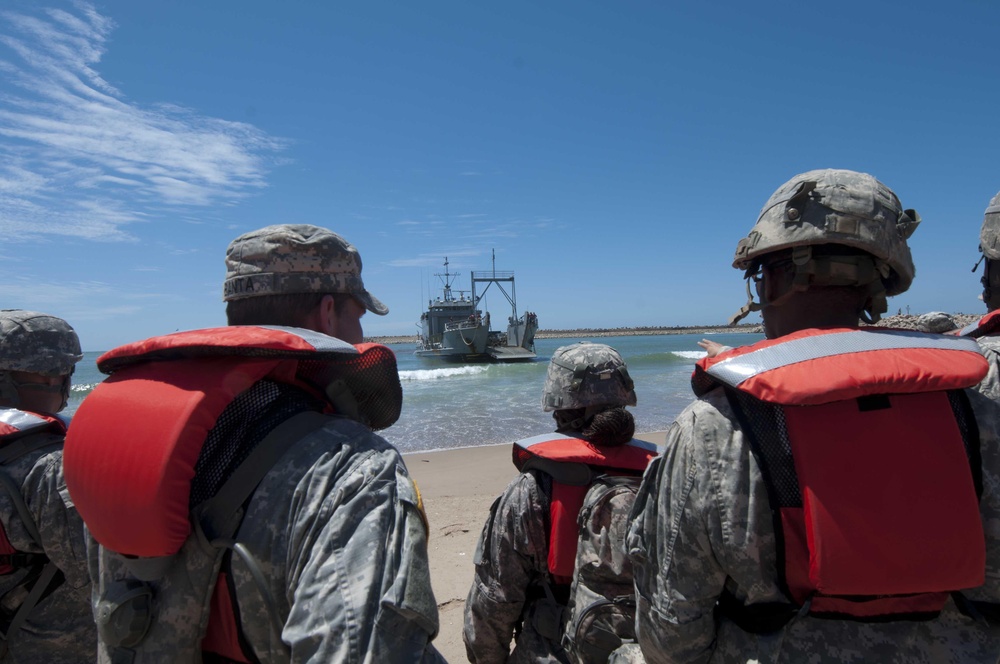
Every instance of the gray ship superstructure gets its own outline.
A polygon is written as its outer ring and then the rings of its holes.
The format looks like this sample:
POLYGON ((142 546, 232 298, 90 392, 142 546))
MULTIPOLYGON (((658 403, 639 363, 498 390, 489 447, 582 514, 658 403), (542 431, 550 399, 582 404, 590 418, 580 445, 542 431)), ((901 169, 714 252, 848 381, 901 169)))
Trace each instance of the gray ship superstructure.
POLYGON ((505 362, 533 360, 536 356, 534 349, 534 337, 538 327, 537 316, 530 311, 518 316, 513 272, 496 271, 495 264, 491 271, 471 272, 471 291, 453 291, 452 284, 458 273, 450 273, 448 258, 444 260, 445 273, 436 275, 443 283, 443 292, 440 297, 429 302, 427 310, 421 316, 417 356, 458 362, 505 362), (511 306, 511 314, 508 318, 506 332, 490 330, 490 313, 479 308, 480 302, 494 284, 511 306))

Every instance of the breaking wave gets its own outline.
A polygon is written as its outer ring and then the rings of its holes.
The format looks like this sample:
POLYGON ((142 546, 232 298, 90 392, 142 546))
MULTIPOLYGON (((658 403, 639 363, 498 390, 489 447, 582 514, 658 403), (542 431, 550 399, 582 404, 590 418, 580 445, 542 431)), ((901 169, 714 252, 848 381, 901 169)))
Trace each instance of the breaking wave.
POLYGON ((482 374, 487 371, 489 367, 485 365, 473 365, 469 366, 461 366, 420 370, 405 370, 399 372, 400 381, 416 381, 435 380, 449 378, 457 376, 469 376, 482 374))

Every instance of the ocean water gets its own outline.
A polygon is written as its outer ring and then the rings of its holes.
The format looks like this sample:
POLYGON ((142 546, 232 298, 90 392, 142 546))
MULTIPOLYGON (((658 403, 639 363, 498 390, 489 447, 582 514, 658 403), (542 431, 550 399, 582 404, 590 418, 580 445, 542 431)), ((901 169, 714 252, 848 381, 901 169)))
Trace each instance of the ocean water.
MULTIPOLYGON (((552 415, 541 410, 541 394, 549 359, 558 347, 578 341, 590 340, 611 345, 623 355, 635 383, 638 405, 632 409, 639 432, 663 431, 693 398, 689 381, 695 362, 705 355, 696 342, 707 335, 655 335, 630 337, 541 339, 536 341, 537 359, 533 362, 510 364, 443 364, 413 356, 413 344, 394 344, 390 346, 396 354, 404 396, 403 411, 397 423, 380 433, 403 452, 423 451, 508 443, 520 438, 553 430, 552 415)), ((72 414, 83 400, 104 377, 97 370, 95 362, 100 353, 86 353, 76 371, 69 405, 64 414, 72 414)), ((713 340, 733 346, 753 343, 763 337, 756 334, 733 333, 708 335, 713 340)))

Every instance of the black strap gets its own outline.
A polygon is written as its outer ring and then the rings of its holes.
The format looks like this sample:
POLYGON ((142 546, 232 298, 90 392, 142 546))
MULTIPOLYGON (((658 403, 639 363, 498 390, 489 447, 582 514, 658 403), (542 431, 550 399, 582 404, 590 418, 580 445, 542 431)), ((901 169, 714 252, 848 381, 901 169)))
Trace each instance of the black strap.
MULTIPOLYGON (((44 554, 16 552, 0 555, 0 564, 6 564, 16 569, 34 568, 38 571, 29 574, 17 587, 30 588, 28 594, 18 607, 12 618, 0 635, 0 658, 7 653, 10 641, 25 622, 28 616, 38 603, 57 589, 65 580, 63 573, 44 554)), ((43 433, 39 435, 28 435, 6 440, 0 451, 0 467, 29 453, 63 441, 63 436, 52 433, 43 433)), ((7 493, 31 539, 40 547, 42 542, 41 535, 26 504, 20 488, 10 476, 0 470, 0 487, 7 493)))
MULTIPOLYGON (((62 441, 62 436, 52 434, 44 435, 30 436, 8 442, 0 448, 0 466, 31 452, 62 441)), ((41 546, 42 538, 21 493, 21 489, 10 476, 0 471, 0 487, 7 492, 28 534, 35 543, 41 546)))
MULTIPOLYGON (((277 461, 297 442, 329 421, 331 416, 312 411, 305 411, 295 415, 273 428, 234 471, 214 496, 197 506, 193 512, 193 517, 207 539, 214 546, 225 547, 237 553, 251 574, 264 601, 277 642, 281 642, 283 622, 278 614, 277 603, 256 560, 245 546, 233 540, 243 519, 242 507, 277 461)), ((252 661, 259 661, 241 633, 240 644, 245 656, 252 661)), ((239 615, 238 610, 234 605, 234 617, 239 615)), ((235 605, 235 593, 231 593, 232 600, 235 605)))
POLYGON ((235 470, 215 495, 194 509, 197 520, 209 541, 220 538, 231 539, 238 529, 241 522, 235 517, 246 500, 253 494, 260 482, 282 455, 296 442, 309 433, 319 428, 329 420, 330 416, 312 411, 307 411, 298 414, 279 424, 264 438, 235 470))
POLYGON ((1000 604, 980 601, 970 600, 970 603, 987 622, 993 625, 1000 625, 1000 604))
POLYGON ((717 603, 716 610, 746 632, 757 634, 768 634, 782 629, 799 613, 800 608, 792 604, 783 602, 771 602, 746 605, 726 588, 717 603))
POLYGON ((27 553, 17 551, 7 554, 0 554, 0 565, 8 565, 16 569, 21 569, 44 565, 50 560, 45 554, 35 553, 27 553))
POLYGON ((29 430, 23 436, 13 437, 7 437, 0 448, 0 465, 4 465, 27 454, 51 445, 62 443, 65 435, 48 432, 40 432, 29 430))
POLYGON ((28 594, 19 607, 5 630, 0 636, 1 641, 0 648, 0 657, 6 654, 10 641, 25 622, 29 614, 40 601, 49 595, 65 581, 64 575, 53 562, 48 562, 41 570, 28 594))
POLYGON ((991 625, 1000 625, 1000 604, 968 599, 962 592, 954 592, 950 594, 956 606, 961 613, 974 620, 986 622, 991 625))

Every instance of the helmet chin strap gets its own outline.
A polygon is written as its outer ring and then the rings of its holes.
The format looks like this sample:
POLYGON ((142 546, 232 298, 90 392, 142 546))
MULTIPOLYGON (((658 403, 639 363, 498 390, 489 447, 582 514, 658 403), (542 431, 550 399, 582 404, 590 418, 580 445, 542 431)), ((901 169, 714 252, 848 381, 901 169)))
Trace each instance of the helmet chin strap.
POLYGON ((60 384, 54 385, 15 381, 8 373, 4 372, 4 378, 0 384, 0 397, 17 408, 20 403, 20 390, 31 390, 53 394, 61 394, 61 404, 54 412, 59 412, 65 408, 68 403, 72 374, 63 375, 60 384), (13 400, 7 399, 7 388, 8 384, 14 396, 13 400))
POLYGON ((747 303, 730 318, 729 325, 733 326, 752 312, 761 311, 767 307, 780 305, 797 292, 803 292, 814 286, 868 286, 868 297, 860 316, 861 320, 868 324, 875 324, 888 309, 883 279, 889 277, 890 269, 888 264, 871 256, 860 255, 812 257, 812 246, 799 246, 792 250, 791 262, 795 270, 791 286, 773 300, 754 302, 750 282, 756 271, 752 268, 746 272, 747 303))
POLYGON ((8 407, 15 408, 19 407, 20 403, 20 397, 16 383, 11 376, 9 372, 5 371, 0 371, 0 402, 8 407))
POLYGON ((728 321, 728 326, 734 326, 752 312, 760 311, 764 308, 763 304, 754 301, 750 283, 752 275, 748 274, 745 279, 746 283, 747 299, 746 304, 737 311, 728 321))

